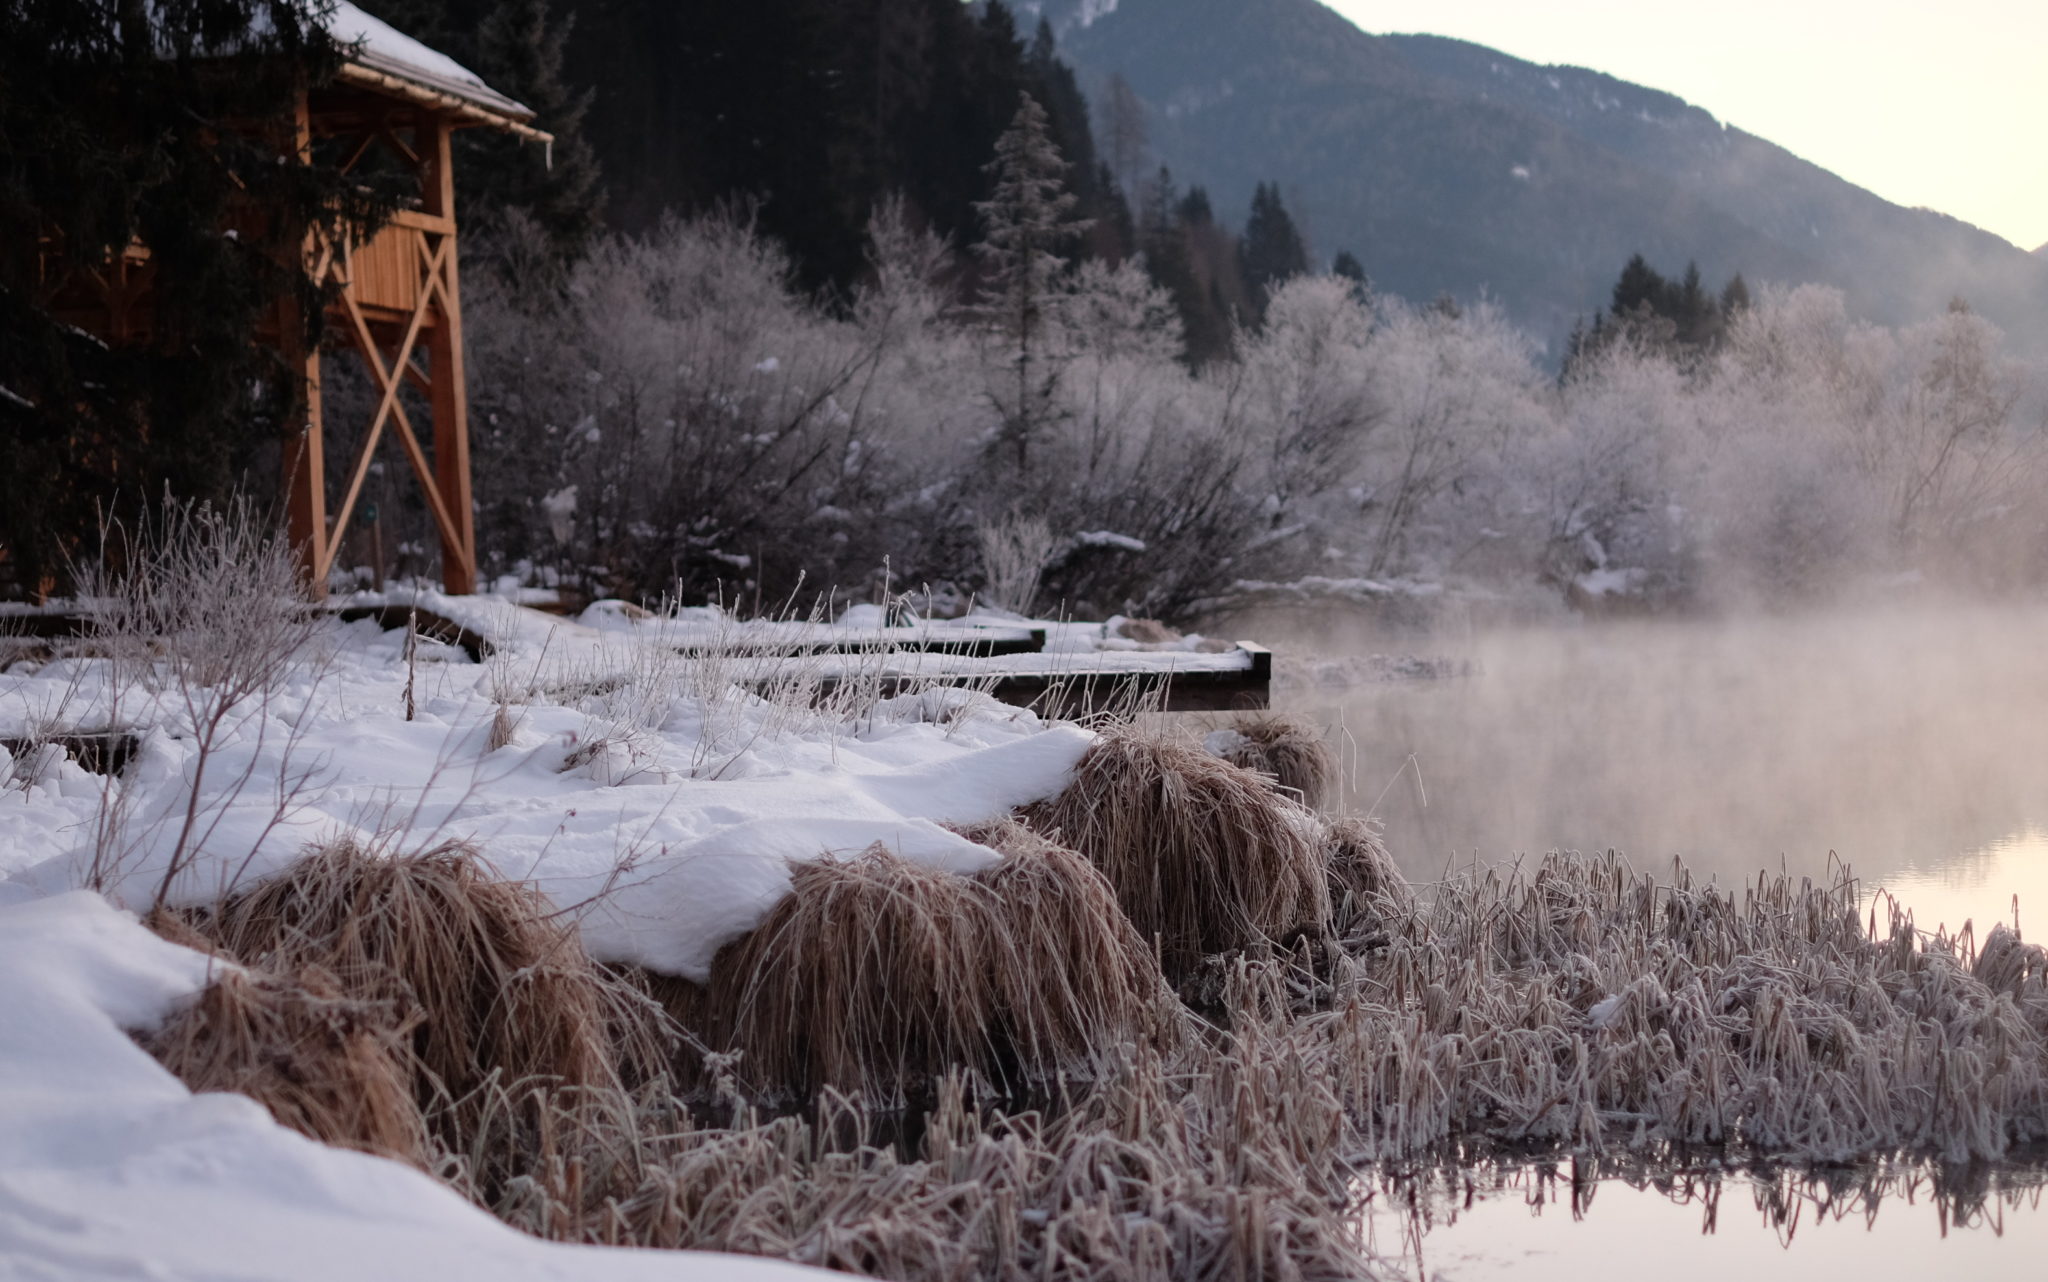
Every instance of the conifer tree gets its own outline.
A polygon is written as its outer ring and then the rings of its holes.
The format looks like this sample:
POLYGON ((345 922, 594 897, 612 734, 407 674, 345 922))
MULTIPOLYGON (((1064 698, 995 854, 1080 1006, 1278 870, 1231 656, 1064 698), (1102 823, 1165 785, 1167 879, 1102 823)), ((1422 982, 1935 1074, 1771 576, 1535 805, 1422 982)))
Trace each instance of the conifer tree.
POLYGON ((1277 183, 1260 183, 1256 188, 1243 239, 1242 255, 1243 275, 1252 295, 1257 315, 1263 316, 1273 288, 1288 279, 1308 272, 1308 257, 1305 245, 1284 205, 1277 183))
POLYGON ((1721 294, 1720 305, 1724 319, 1732 321, 1735 316, 1749 308, 1752 300, 1749 289, 1743 276, 1739 272, 1728 281, 1721 294))
POLYGON ((59 579, 67 555, 89 544, 103 519, 170 491, 187 500, 220 497, 274 443, 303 425, 304 387, 274 346, 252 341, 261 323, 293 320, 300 345, 318 343, 324 297, 303 268, 303 237, 309 229, 361 237, 391 211, 397 192, 366 175, 343 176, 316 156, 292 156, 298 90, 330 81, 344 59, 317 0, 210 0, 206 4, 82 3, 77 0, 16 0, 0 7, 0 559, 16 590, 36 592, 59 579), (92 293, 89 277, 138 241, 149 250, 150 307, 133 330, 100 340, 52 313, 53 297, 69 289, 92 293), (252 205, 267 211, 262 222, 237 228, 235 213, 252 205))
POLYGON ((1371 295, 1371 283, 1362 263, 1351 251, 1345 250, 1338 253, 1332 265, 1332 274, 1351 282, 1353 287, 1354 296, 1363 304, 1369 302, 1371 295))
POLYGON ((544 160, 530 143, 490 130, 464 130, 456 136, 458 203, 469 214, 486 216, 517 209, 540 227, 557 256, 573 259, 601 223, 604 200, 599 163, 583 128, 596 91, 569 85, 563 67, 576 17, 549 0, 368 0, 367 6, 398 29, 476 71, 489 85, 535 111, 534 125, 555 137, 544 160))
POLYGON ((1065 186, 1066 165, 1051 138, 1046 110, 1027 93, 987 168, 994 184, 990 198, 977 204, 985 229, 984 240, 974 247, 983 267, 980 309, 1009 349, 1013 377, 1005 399, 1002 438, 1020 472, 1028 471, 1031 441, 1047 416, 1058 368, 1045 344, 1058 282, 1067 265, 1060 254, 1088 224, 1071 217, 1077 199, 1065 186))
POLYGON ((457 166, 458 182, 468 175, 464 196, 485 210, 520 209, 536 221, 564 260, 577 257, 600 224, 603 199, 600 168, 581 127, 594 97, 594 89, 572 89, 563 79, 562 64, 574 21, 573 14, 555 20, 547 0, 504 0, 491 11, 477 31, 479 70, 486 81, 535 111, 535 126, 554 135, 547 164, 531 154, 531 145, 490 130, 465 131, 467 161, 457 166))
POLYGON ((1668 306, 1668 316, 1675 324, 1677 341, 1684 346, 1704 346, 1716 341, 1719 330, 1719 311, 1715 298, 1703 288, 1700 272, 1696 262, 1688 262, 1686 272, 1672 292, 1668 306))
POLYGON ((1652 313, 1658 312, 1669 290, 1669 283, 1648 264, 1644 256, 1639 253, 1632 256, 1626 264, 1613 290, 1611 312, 1618 319, 1625 319, 1646 308, 1652 313))

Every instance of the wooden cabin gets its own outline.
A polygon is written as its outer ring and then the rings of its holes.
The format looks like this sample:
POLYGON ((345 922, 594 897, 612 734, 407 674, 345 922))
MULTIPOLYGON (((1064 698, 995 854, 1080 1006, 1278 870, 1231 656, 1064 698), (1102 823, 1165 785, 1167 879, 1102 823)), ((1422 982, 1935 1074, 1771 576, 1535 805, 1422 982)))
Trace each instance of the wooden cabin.
MULTIPOLYGON (((257 338, 284 346, 288 361, 305 373, 307 420, 283 445, 289 531, 313 591, 321 593, 379 452, 393 447, 404 456, 440 536, 444 584, 451 593, 474 592, 477 579, 451 141, 456 130, 488 127, 547 146, 553 139, 531 126, 534 112, 496 91, 471 71, 342 0, 329 24, 338 41, 355 50, 333 83, 300 96, 297 113, 298 152, 309 157, 317 142, 338 147, 345 172, 376 156, 395 161, 417 181, 417 190, 387 225, 365 244, 336 244, 316 236, 306 239, 306 267, 314 279, 337 286, 327 325, 330 345, 352 349, 370 375, 376 403, 353 458, 329 460, 321 387, 321 352, 296 350, 294 317, 280 314, 257 338), (417 423, 398 390, 411 383, 428 407, 427 421, 417 423)), ((103 269, 67 272, 50 304, 64 320, 116 343, 145 339, 151 327, 152 277, 147 246, 137 244, 103 269)))

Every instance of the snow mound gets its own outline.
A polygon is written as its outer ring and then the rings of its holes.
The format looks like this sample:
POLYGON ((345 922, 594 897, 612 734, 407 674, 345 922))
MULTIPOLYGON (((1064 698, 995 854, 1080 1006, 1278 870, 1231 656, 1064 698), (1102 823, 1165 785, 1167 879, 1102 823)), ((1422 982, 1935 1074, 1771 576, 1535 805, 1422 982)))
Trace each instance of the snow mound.
POLYGON ((238 1094, 193 1095, 126 1034, 155 1028, 167 1012, 207 984, 209 958, 166 943, 95 894, 76 892, 0 907, 0 1102, 0 1274, 27 1279, 172 1278, 193 1282, 288 1278, 306 1282, 398 1281, 485 1277, 507 1282, 726 1282, 788 1282, 833 1276, 796 1265, 734 1256, 557 1245, 517 1233, 421 1172, 385 1159, 321 1145, 275 1123, 261 1106, 238 1094))
POLYGON ((320 640, 327 654, 300 666, 279 691, 234 710, 209 752, 202 749, 195 719, 178 699, 118 678, 105 660, 62 661, 0 675, 0 734, 15 736, 56 719, 67 732, 119 727, 134 735, 133 757, 117 779, 89 773, 49 747, 10 765, 0 795, 0 885, 13 897, 101 885, 115 905, 143 911, 167 885, 171 904, 202 904, 277 875, 319 843, 412 851, 448 839, 472 843, 501 876, 530 882, 576 920, 594 957, 702 980, 718 947, 756 926, 788 891, 791 862, 852 857, 878 844, 913 862, 966 875, 994 866, 1001 857, 949 830, 989 822, 1062 790, 1094 736, 966 690, 933 688, 844 713, 817 710, 803 689, 776 699, 736 686, 750 657, 684 655, 668 632, 616 604, 593 608, 579 624, 500 603, 424 594, 418 604, 492 639, 489 662, 470 664, 452 647, 419 647, 409 665, 402 637, 369 620, 332 625, 320 640))

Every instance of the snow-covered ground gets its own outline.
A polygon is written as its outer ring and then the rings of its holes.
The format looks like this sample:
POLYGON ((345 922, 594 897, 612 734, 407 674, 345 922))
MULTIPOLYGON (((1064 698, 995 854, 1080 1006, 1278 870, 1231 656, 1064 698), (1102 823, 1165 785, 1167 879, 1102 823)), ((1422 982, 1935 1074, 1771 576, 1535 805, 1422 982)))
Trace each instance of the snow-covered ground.
POLYGON ((427 1176, 400 1163, 319 1144, 275 1123, 261 1105, 235 1094, 192 1095, 123 1031, 148 1028, 208 982, 206 957, 164 942, 99 896, 82 890, 45 898, 25 897, 18 885, 0 887, 0 1153, 0 1279, 177 1279, 188 1282, 264 1279, 446 1282, 450 1279, 709 1282, 789 1282, 828 1275, 790 1264, 722 1255, 664 1253, 551 1244, 510 1229, 427 1176))
MULTIPOLYGON (((501 602, 428 596, 420 604, 487 636, 495 651, 480 665, 454 647, 421 642, 409 665, 404 637, 370 622, 327 622, 280 682, 229 711, 210 750, 200 748, 207 703, 99 657, 18 663, 0 677, 0 740, 117 729, 137 735, 136 753, 118 779, 87 772, 52 744, 0 758, 0 1070, 0 1277, 445 1277, 781 1276, 784 1266, 561 1248, 522 1238, 408 1167, 304 1141, 240 1097, 193 1097, 127 1037, 206 984, 206 959, 159 940, 137 923, 171 872, 169 900, 194 904, 277 873, 313 844, 345 839, 403 851, 447 839, 470 840, 503 876, 529 880, 574 918, 594 956, 701 979, 717 947, 754 926, 789 888, 789 862, 849 856, 880 843, 913 860, 967 874, 1002 858, 954 832, 1060 790, 1094 736, 963 689, 927 689, 873 702, 810 702, 819 675, 872 676, 874 656, 823 656, 762 696, 733 685, 759 662, 723 617, 636 621, 611 608, 574 624, 501 602), (675 642, 693 628, 704 653, 685 658, 675 642)), ((1220 663, 1188 641, 1102 653, 1102 628, 1055 627, 1046 662, 1220 663)))
MULTIPOLYGON (((24 738, 41 722, 71 730, 128 729, 140 736, 136 755, 119 781, 88 773, 49 747, 11 764, 14 781, 0 793, 0 875, 52 894, 100 879, 117 905, 146 909, 177 860, 169 901, 188 905, 277 872, 312 842, 472 840, 504 876, 531 881, 578 920, 595 957, 702 979, 717 947, 754 926, 788 889, 788 861, 855 853, 881 842, 909 859, 966 873, 986 868, 997 856, 951 832, 1057 791, 1092 736, 965 690, 926 690, 851 710, 808 707, 804 683, 876 669, 870 656, 827 656, 791 671, 787 695, 762 697, 733 686, 778 664, 704 631, 717 652, 693 660, 677 652, 668 626, 605 630, 505 605, 436 597, 422 603, 491 637, 496 653, 479 666, 451 647, 427 646, 411 677, 414 717, 408 721, 404 638, 367 620, 330 626, 275 692, 238 708, 204 764, 189 709, 140 683, 119 684, 105 660, 62 660, 0 679, 0 738, 24 738)), ((880 664, 914 672, 919 655, 880 664)))

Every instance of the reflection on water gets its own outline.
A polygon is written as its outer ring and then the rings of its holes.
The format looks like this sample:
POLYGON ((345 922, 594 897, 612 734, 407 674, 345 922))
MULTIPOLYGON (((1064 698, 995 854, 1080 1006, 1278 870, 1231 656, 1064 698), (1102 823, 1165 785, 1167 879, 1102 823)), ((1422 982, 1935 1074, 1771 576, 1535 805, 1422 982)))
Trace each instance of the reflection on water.
MULTIPOLYGON (((2030 938, 2048 934, 2048 828, 2031 825, 2017 833, 1951 857, 1909 866, 1883 876, 1883 888, 1912 909, 1919 924, 1945 923, 1953 927, 1966 920, 1975 921, 1979 941, 1995 920, 2034 929, 2030 938)), ((2043 773, 2048 775, 2048 762, 2043 762, 2043 773)))
POLYGON ((1286 701, 1346 727, 1353 804, 1384 819, 1390 846, 1412 878, 1432 881, 1451 863, 1488 862, 1553 848, 1622 849, 1639 867, 1656 868, 1675 855, 1729 885, 1768 867, 1821 878, 1831 849, 1854 867, 1868 888, 1897 892, 1925 928, 2013 920, 2013 897, 2048 912, 2048 607, 1897 611, 1791 619, 1607 624, 1419 640, 1321 639, 1322 652, 1403 647, 1473 664, 1471 677, 1289 691, 1286 701))
POLYGON ((2047 1178, 2038 1168, 1945 1168, 1889 1163, 1813 1172, 1749 1171, 1567 1160, 1436 1167, 1417 1172, 1376 1172, 1361 1183, 1371 1245, 1407 1278, 1454 1282, 1510 1276, 1530 1282, 1646 1277, 1661 1282, 1726 1282, 1733 1278, 1812 1278, 1969 1277, 1994 1281, 2040 1278, 2048 1255, 2048 1217, 2038 1215, 2047 1178))
MULTIPOLYGON (((1554 849, 1619 849, 1651 871, 1675 857, 1731 887, 1765 868, 1824 879, 1832 850, 1857 871, 1871 900, 1892 893, 1925 929, 1973 922, 1978 941, 1998 921, 2048 933, 2048 607, 2035 605, 1736 621, 1644 622, 1421 639, 1330 636, 1295 643, 1326 657, 1404 650, 1447 660, 1433 669, 1469 676, 1288 689, 1282 702, 1343 726, 1350 808, 1382 818, 1391 850, 1414 881, 1436 881, 1449 866, 1500 861, 1554 849)), ((1702 1278, 2048 1277, 2048 1216, 2040 1215, 2042 1165, 1960 1174, 1907 1165, 1822 1174, 1730 1172, 1674 1166, 1600 1169, 1566 1162, 1463 1166, 1368 1180, 1368 1224, 1380 1252, 1398 1255, 1413 1278, 1702 1278)))

